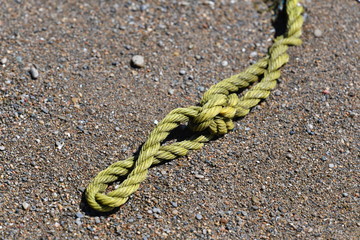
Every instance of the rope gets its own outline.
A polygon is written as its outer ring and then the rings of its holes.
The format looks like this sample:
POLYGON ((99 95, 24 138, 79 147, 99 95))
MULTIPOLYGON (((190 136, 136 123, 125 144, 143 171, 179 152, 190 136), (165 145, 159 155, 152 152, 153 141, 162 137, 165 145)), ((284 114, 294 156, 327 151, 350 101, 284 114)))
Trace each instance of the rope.
POLYGON ((85 195, 88 203, 93 209, 102 212, 107 212, 124 204, 146 178, 150 167, 165 161, 169 161, 188 154, 189 150, 200 150, 204 144, 214 138, 225 134, 234 128, 233 119, 247 115, 252 107, 256 106, 260 101, 268 97, 270 93, 276 86, 277 80, 280 76, 280 68, 289 61, 289 56, 286 52, 291 45, 300 45, 302 42, 300 38, 302 32, 303 18, 303 8, 298 4, 298 0, 287 0, 286 4, 287 22, 287 31, 284 35, 277 37, 268 51, 268 55, 242 72, 223 80, 210 88, 203 96, 199 106, 194 106, 172 110, 151 132, 138 155, 116 162, 98 174, 87 187, 85 195), (163 141, 167 138, 170 132, 182 124, 186 124, 195 133, 189 139, 167 145, 162 145, 163 141), (116 190, 106 192, 109 185, 120 179, 125 178, 116 190), (254 82, 259 82, 253 86, 240 98, 236 94, 240 89, 247 88, 254 82))

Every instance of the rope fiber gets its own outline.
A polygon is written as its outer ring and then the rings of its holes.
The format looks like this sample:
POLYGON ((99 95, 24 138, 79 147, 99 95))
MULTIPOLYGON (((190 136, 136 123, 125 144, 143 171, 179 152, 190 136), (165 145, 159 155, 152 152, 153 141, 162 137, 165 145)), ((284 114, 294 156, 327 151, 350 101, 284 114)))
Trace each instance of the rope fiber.
POLYGON ((246 116, 252 107, 256 106, 260 101, 267 98, 272 90, 276 87, 277 80, 280 76, 280 68, 290 60, 287 51, 289 46, 297 46, 302 43, 301 39, 303 20, 302 14, 304 10, 297 0, 287 0, 285 5, 287 18, 287 27, 285 33, 275 39, 266 56, 240 73, 223 80, 215 85, 205 92, 199 105, 174 109, 153 129, 140 151, 138 155, 116 162, 98 174, 87 187, 85 197, 89 206, 95 210, 102 212, 107 212, 124 204, 146 178, 150 167, 165 161, 169 161, 188 154, 189 150, 198 150, 207 142, 216 137, 224 135, 234 128, 233 119, 246 116), (194 133, 189 139, 162 146, 164 140, 168 137, 171 131, 185 123, 194 133), (108 186, 121 178, 125 179, 115 190, 107 192, 108 186), (241 89, 248 88, 251 84, 252 86, 243 96, 238 97, 237 93, 241 89))

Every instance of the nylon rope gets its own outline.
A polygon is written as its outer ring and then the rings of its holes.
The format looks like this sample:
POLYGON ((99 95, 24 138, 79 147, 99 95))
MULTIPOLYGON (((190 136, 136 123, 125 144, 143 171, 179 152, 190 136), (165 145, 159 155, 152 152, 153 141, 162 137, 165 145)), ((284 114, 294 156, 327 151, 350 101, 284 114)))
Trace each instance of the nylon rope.
POLYGON ((304 21, 302 15, 304 10, 297 0, 287 0, 285 5, 287 17, 287 28, 284 34, 275 38, 266 56, 240 73, 232 76, 219 82, 204 93, 199 105, 174 109, 154 128, 140 150, 139 154, 114 163, 97 175, 88 186, 85 193, 85 197, 89 206, 95 210, 102 212, 107 212, 124 204, 146 178, 150 167, 165 161, 169 161, 188 154, 189 150, 196 150, 201 149, 203 145, 215 137, 226 134, 234 128, 233 119, 246 116, 252 107, 256 106, 261 100, 266 99, 277 84, 277 80, 280 76, 280 68, 289 61, 288 47, 301 45, 302 26, 304 21), (189 139, 166 145, 162 143, 169 135, 172 130, 184 124, 194 133, 189 139), (107 192, 108 187, 120 179, 124 179, 116 190, 107 192), (239 97, 237 91, 250 87, 243 96, 239 97))

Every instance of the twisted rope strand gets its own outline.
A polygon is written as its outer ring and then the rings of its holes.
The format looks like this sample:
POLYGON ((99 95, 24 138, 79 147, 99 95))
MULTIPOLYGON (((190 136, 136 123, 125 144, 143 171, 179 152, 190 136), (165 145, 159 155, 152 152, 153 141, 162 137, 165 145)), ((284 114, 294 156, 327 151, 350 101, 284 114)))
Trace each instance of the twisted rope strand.
POLYGON ((286 9, 288 18, 287 25, 287 32, 282 36, 277 37, 269 50, 268 55, 249 67, 244 71, 223 80, 210 88, 201 99, 200 106, 194 106, 172 110, 155 128, 150 134, 137 156, 130 157, 125 160, 118 161, 99 173, 87 187, 85 195, 88 204, 94 209, 101 212, 108 212, 125 203, 128 199, 139 187, 141 182, 146 179, 149 168, 164 161, 169 161, 185 155, 191 150, 201 149, 204 144, 217 136, 225 134, 234 128, 233 118, 246 116, 250 109, 269 96, 271 90, 275 88, 281 73, 279 69, 289 61, 288 46, 302 44, 300 37, 302 32, 303 19, 302 14, 303 8, 298 4, 298 0, 287 0, 286 9), (161 145, 174 129, 186 123, 194 133, 189 139, 166 145, 161 145), (125 177, 124 181, 113 191, 106 193, 107 187, 121 177, 125 177), (256 82, 240 99, 236 93, 256 82))

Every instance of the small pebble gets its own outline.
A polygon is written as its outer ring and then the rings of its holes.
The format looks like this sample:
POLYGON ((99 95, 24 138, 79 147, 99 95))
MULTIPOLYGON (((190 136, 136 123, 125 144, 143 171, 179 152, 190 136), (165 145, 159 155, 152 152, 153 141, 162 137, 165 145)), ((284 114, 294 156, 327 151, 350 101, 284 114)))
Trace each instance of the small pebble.
POLYGON ((41 111, 47 114, 49 113, 49 110, 45 108, 41 107, 41 111))
POLYGON ((293 160, 294 158, 295 157, 291 154, 289 152, 286 156, 287 159, 293 160))
POLYGON ((327 161, 327 157, 326 156, 322 156, 321 159, 323 161, 327 161))
POLYGON ((56 141, 55 144, 58 149, 61 150, 64 145, 64 143, 59 141, 56 141))
POLYGON ((75 221, 76 224, 78 225, 82 225, 81 219, 79 218, 78 217, 75 221))
POLYGON ((185 75, 186 74, 186 70, 182 69, 179 71, 180 76, 181 75, 185 75))
POLYGON ((315 29, 314 32, 315 37, 321 37, 322 35, 322 31, 319 29, 315 29))
POLYGON ((205 177, 204 176, 199 174, 197 174, 196 173, 195 178, 201 179, 205 177))
POLYGON ((348 195, 348 193, 343 193, 342 195, 343 197, 347 197, 348 195))
POLYGON ((0 151, 5 151, 6 147, 5 149, 5 146, 0 146, 0 151))
POLYGON ((204 92, 205 91, 205 87, 201 86, 198 86, 197 88, 200 92, 204 92))
POLYGON ((252 208, 250 209, 254 210, 258 210, 259 208, 259 207, 254 205, 250 207, 252 208))
POLYGON ((260 204, 260 200, 257 196, 253 195, 255 196, 252 196, 251 200, 254 204, 259 205, 260 204))
POLYGON ((37 69, 35 67, 31 67, 29 73, 30 71, 30 74, 33 80, 34 78, 34 80, 37 79, 39 77, 39 73, 37 69))
POLYGON ((21 64, 23 63, 22 58, 21 56, 17 56, 16 59, 17 62, 21 64))
POLYGON ((169 89, 168 92, 171 96, 172 95, 174 94, 174 89, 169 89))
POLYGON ((97 224, 101 223, 100 217, 96 217, 94 218, 95 220, 96 225, 97 224))
POLYGON ((85 216, 80 212, 78 212, 75 214, 77 218, 82 218, 85 216))
POLYGON ((136 55, 132 57, 131 61, 131 65, 134 67, 139 68, 143 68, 145 65, 145 61, 143 56, 139 55, 136 55))
POLYGON ((224 67, 228 66, 228 61, 225 60, 221 62, 221 65, 224 67))
POLYGON ((142 11, 145 11, 149 8, 149 4, 142 4, 140 7, 141 12, 142 11))
POLYGON ((173 207, 178 207, 178 204, 177 203, 172 201, 171 204, 173 207))
POLYGON ((5 57, 1 59, 1 64, 3 64, 3 65, 7 63, 7 58, 5 57))
POLYGON ((201 220, 203 218, 201 214, 196 214, 196 219, 201 220))
POLYGON ((64 57, 60 57, 58 60, 59 63, 63 63, 67 62, 67 59, 64 57))
POLYGON ((164 47, 165 46, 164 42, 160 40, 161 41, 158 41, 157 45, 160 47, 164 47))
POLYGON ((334 168, 335 166, 335 165, 331 163, 330 165, 329 163, 329 168, 334 168))
POLYGON ((246 216, 244 217, 248 216, 248 213, 246 211, 241 211, 242 216, 246 216))
POLYGON ((28 210, 30 208, 30 204, 26 203, 28 202, 24 202, 23 201, 22 206, 24 210, 28 210))
POLYGON ((79 125, 78 124, 77 129, 81 131, 81 132, 85 132, 84 127, 85 126, 79 125))
POLYGON ((278 209, 280 212, 285 213, 286 211, 286 209, 281 206, 279 206, 278 209))
POLYGON ((154 123, 156 125, 159 123, 158 120, 154 120, 153 124, 154 123))
POLYGON ((219 222, 224 225, 228 223, 229 220, 225 218, 221 218, 219 222))
POLYGON ((325 95, 326 95, 330 94, 330 90, 329 89, 325 89, 321 92, 325 95))
POLYGON ((315 135, 315 132, 312 131, 308 129, 305 131, 310 135, 315 135))
POLYGON ((160 214, 161 213, 161 209, 160 208, 156 208, 156 207, 152 209, 152 212, 155 213, 159 213, 160 214))
POLYGON ((94 228, 90 226, 88 226, 87 229, 92 232, 94 231, 94 228))
POLYGON ((194 84, 190 81, 185 81, 185 84, 189 86, 192 86, 194 84))
POLYGON ((89 70, 90 68, 91 67, 87 65, 83 65, 82 68, 84 70, 89 70))
POLYGON ((258 55, 256 51, 254 51, 250 53, 250 58, 254 58, 258 55))
POLYGON ((118 132, 120 131, 120 128, 119 127, 115 127, 115 131, 118 132))

